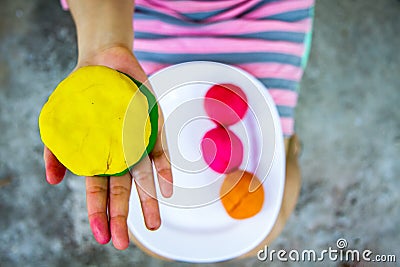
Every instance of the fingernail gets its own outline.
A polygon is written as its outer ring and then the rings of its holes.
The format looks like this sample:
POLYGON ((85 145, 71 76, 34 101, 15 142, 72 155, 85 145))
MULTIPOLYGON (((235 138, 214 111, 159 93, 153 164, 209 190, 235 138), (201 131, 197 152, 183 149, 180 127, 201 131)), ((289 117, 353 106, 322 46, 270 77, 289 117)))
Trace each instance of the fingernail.
POLYGON ((156 214, 151 214, 147 220, 146 225, 146 227, 150 230, 154 231, 160 228, 161 222, 160 218, 156 214))
POLYGON ((171 197, 173 193, 173 186, 166 186, 168 187, 164 187, 162 191, 161 189, 162 192, 162 195, 167 198, 171 197))

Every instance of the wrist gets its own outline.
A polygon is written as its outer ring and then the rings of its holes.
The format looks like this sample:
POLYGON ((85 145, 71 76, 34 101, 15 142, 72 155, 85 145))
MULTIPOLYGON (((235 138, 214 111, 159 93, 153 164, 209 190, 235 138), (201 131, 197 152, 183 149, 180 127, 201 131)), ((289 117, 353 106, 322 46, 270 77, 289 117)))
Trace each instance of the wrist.
MULTIPOLYGON (((131 49, 128 45, 119 43, 99 43, 89 48, 79 50, 78 60, 77 63, 77 67, 81 67, 91 65, 104 65, 106 66, 112 64, 114 65, 119 64, 122 62, 130 61, 134 56, 131 49)), ((117 65, 111 68, 119 70, 117 65)))
POLYGON ((76 25, 78 44, 78 65, 85 61, 94 57, 113 47, 125 47, 128 51, 132 51, 133 41, 133 28, 132 24, 133 8, 133 0, 87 0, 83 1, 79 0, 68 0, 69 6, 76 25))
MULTIPOLYGON (((137 80, 141 82, 147 82, 147 76, 141 67, 139 63, 133 53, 131 49, 123 45, 119 44, 114 44, 107 47, 96 50, 92 50, 92 52, 84 57, 80 57, 77 64, 76 69, 86 66, 91 65, 100 65, 104 66, 120 71, 129 75, 137 80)), ((149 86, 148 84, 145 85, 149 86)))

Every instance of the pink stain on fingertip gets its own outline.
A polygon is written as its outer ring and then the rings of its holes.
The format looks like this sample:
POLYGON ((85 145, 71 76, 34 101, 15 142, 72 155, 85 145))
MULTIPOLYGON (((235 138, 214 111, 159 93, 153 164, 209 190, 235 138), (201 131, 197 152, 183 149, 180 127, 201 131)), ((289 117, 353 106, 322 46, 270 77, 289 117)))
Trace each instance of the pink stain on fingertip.
POLYGON ((111 236, 108 227, 108 222, 107 220, 105 221, 98 217, 95 217, 90 220, 90 226, 92 230, 92 232, 97 242, 104 245, 105 244, 107 244, 110 240, 111 236))

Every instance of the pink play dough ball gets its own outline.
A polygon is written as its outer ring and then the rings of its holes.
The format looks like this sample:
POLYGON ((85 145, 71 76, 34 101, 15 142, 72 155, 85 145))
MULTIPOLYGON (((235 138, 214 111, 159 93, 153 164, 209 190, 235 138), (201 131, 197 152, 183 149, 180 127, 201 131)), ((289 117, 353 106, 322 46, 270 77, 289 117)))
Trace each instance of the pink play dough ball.
POLYGON ((243 146, 238 136, 228 129, 221 126, 218 126, 205 134, 201 142, 202 155, 205 161, 215 172, 222 173, 229 173, 239 168, 240 164, 242 163, 243 157, 243 146))
POLYGON ((233 84, 219 84, 217 85, 213 85, 207 92, 205 96, 204 103, 204 107, 206 112, 211 119, 216 122, 220 124, 228 126, 234 124, 243 118, 248 108, 247 99, 246 95, 241 88, 233 84))

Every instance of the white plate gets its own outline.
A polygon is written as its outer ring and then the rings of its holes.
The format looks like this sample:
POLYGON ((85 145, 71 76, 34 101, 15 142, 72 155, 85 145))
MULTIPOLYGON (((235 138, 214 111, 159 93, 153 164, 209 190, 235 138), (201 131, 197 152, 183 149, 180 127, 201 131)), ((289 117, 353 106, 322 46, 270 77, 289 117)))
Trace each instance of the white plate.
POLYGON ((266 89, 259 81, 245 71, 223 64, 211 62, 190 62, 172 66, 158 72, 149 78, 165 116, 167 140, 169 145, 174 181, 174 195, 168 199, 162 197, 158 190, 162 225, 158 231, 149 231, 145 227, 137 194, 136 187, 132 186, 128 224, 131 233, 148 249, 162 256, 175 260, 191 262, 215 262, 235 258, 249 251, 262 242, 272 228, 280 209, 284 185, 285 165, 283 139, 276 107, 266 89), (243 220, 235 220, 228 216, 219 199, 219 192, 224 176, 211 170, 204 161, 201 154, 200 145, 201 138, 206 132, 214 127, 214 123, 209 120, 203 108, 203 97, 211 85, 231 82, 237 85, 245 91, 248 99, 249 109, 242 121, 230 127, 240 138, 244 146, 244 158, 240 168, 255 173, 263 182, 265 198, 262 210, 256 216, 243 220))

